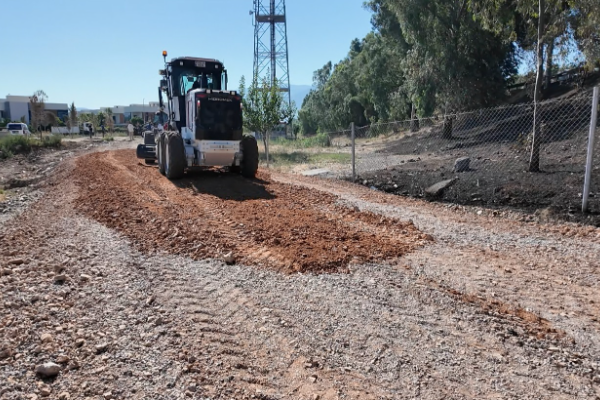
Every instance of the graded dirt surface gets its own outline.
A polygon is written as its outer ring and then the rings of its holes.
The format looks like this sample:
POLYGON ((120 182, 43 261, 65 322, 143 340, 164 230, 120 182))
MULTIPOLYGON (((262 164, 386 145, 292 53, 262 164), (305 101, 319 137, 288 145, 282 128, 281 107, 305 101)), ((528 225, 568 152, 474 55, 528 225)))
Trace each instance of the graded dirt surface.
POLYGON ((374 191, 351 183, 273 173, 252 182, 220 171, 193 174, 171 183, 154 168, 138 163, 130 149, 92 153, 65 160, 39 185, 40 195, 0 222, 0 399, 546 399, 594 399, 600 397, 599 271, 600 229, 565 223, 542 224, 521 221, 521 216, 468 207, 430 203, 374 191), (35 367, 47 362, 56 363, 56 377, 41 377, 35 367))
POLYGON ((94 219, 121 232, 146 251, 161 250, 189 256, 195 259, 218 258, 231 263, 235 261, 251 265, 263 265, 287 272, 336 272, 346 270, 349 262, 375 262, 395 259, 430 240, 430 236, 421 234, 412 224, 359 212, 336 204, 336 197, 325 193, 270 181, 267 174, 259 174, 258 179, 246 180, 239 175, 218 171, 204 171, 188 174, 184 179, 173 182, 163 178, 156 168, 142 166, 129 149, 115 152, 95 153, 78 158, 76 173, 73 178, 80 189, 76 203, 78 208, 94 219))

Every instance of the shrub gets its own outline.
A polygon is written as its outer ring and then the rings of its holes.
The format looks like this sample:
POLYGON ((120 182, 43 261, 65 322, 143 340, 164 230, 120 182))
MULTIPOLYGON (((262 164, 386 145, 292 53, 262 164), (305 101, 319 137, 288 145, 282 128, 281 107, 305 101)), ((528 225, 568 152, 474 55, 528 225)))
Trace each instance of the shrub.
POLYGON ((31 142, 27 137, 23 136, 14 136, 10 135, 0 139, 0 158, 8 158, 16 154, 25 153, 30 152, 32 147, 31 142))
POLYGON ((31 152, 34 148, 60 148, 62 144, 62 137, 58 135, 53 135, 51 136, 45 137, 41 140, 34 138, 29 138, 25 136, 7 136, 3 138, 0 138, 0 158, 9 158, 17 154, 22 154, 31 152))
POLYGON ((298 148, 331 147, 331 139, 327 133, 319 133, 312 136, 306 137, 302 137, 298 139, 294 140, 283 138, 278 138, 271 141, 272 144, 291 147, 292 148, 298 148))
POLYGON ((41 142, 41 147, 56 148, 60 148, 62 144, 62 137, 59 135, 52 135, 47 137, 46 138, 45 136, 41 142))

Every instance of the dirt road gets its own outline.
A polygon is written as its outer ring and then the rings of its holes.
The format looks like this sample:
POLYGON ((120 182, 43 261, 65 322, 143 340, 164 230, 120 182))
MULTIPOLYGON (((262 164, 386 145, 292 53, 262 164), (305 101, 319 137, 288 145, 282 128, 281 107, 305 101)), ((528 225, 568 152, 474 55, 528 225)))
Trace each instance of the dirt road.
POLYGON ((572 225, 538 225, 476 209, 452 207, 396 197, 342 182, 263 173, 253 182, 218 171, 199 173, 172 184, 154 169, 138 163, 132 150, 91 153, 62 163, 44 183, 42 196, 25 211, 1 222, 0 249, 0 399, 40 398, 149 399, 404 399, 424 398, 582 399, 600 397, 600 356, 598 271, 600 230, 572 225), (60 366, 59 376, 43 379, 36 375, 35 366, 51 361, 60 366))

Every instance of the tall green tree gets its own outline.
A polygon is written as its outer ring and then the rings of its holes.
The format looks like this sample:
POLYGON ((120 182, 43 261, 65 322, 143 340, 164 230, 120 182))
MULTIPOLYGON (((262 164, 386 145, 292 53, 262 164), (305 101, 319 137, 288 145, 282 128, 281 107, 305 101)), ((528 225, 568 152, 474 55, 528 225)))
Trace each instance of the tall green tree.
POLYGON ((393 33, 399 47, 406 49, 404 61, 405 89, 415 104, 420 115, 428 115, 435 109, 457 111, 496 104, 504 98, 506 85, 512 75, 516 73, 515 49, 513 45, 502 40, 501 36, 482 27, 468 7, 468 0, 373 0, 368 3, 375 15, 372 22, 379 25, 383 32, 388 32, 392 29, 401 31, 393 33))
POLYGON ((69 133, 72 134, 72 129, 78 126, 78 113, 76 108, 74 104, 74 102, 73 101, 69 109, 68 121, 69 133))
POLYGON ((305 99, 299 112, 299 119, 302 130, 307 135, 320 131, 347 129, 352 122, 359 126, 392 118, 402 118, 406 116, 406 96, 402 89, 403 83, 403 74, 401 61, 403 54, 397 50, 394 42, 373 31, 361 40, 356 39, 352 41, 347 57, 334 66, 329 62, 313 74, 313 89, 305 99))
POLYGON ((504 36, 505 40, 520 40, 525 48, 531 44, 535 45, 536 59, 536 80, 534 92, 534 120, 532 132, 532 147, 528 171, 535 172, 539 171, 540 155, 540 116, 538 104, 542 99, 543 94, 544 58, 546 59, 546 87, 549 88, 552 72, 554 48, 561 40, 566 41, 574 32, 580 48, 593 57, 595 47, 599 42, 598 28, 600 28, 600 9, 597 0, 469 0, 470 7, 474 10, 476 18, 490 31, 504 36), (523 20, 528 28, 523 29, 523 20))

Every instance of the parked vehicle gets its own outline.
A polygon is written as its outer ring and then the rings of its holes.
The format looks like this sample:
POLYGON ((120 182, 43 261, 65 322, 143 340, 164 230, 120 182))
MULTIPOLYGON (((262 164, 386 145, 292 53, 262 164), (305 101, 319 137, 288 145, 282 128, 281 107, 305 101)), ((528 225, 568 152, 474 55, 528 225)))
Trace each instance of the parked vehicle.
POLYGON ((31 135, 31 133, 28 128, 28 126, 24 123, 10 123, 8 124, 7 124, 6 128, 11 135, 23 135, 27 136, 31 135))

